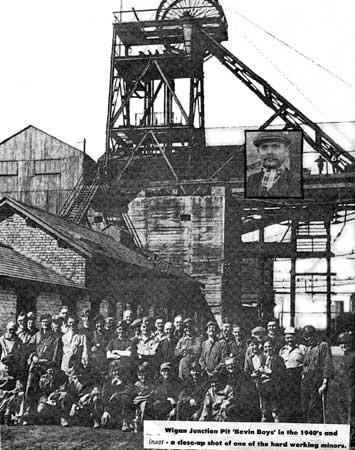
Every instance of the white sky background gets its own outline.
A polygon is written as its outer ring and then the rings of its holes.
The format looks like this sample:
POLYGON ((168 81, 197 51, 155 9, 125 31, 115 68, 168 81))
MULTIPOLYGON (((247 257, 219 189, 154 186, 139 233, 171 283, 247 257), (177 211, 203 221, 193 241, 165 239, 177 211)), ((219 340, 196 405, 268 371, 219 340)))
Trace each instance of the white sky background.
MULTIPOLYGON (((104 152, 112 28, 112 11, 120 10, 120 0, 3 0, 0 4, 0 57, 1 63, 0 82, 0 141, 30 123, 74 145, 86 137, 88 154, 96 158, 104 152)), ((351 89, 272 39, 231 11, 238 11, 351 83, 355 80, 355 61, 353 47, 355 40, 355 28, 353 24, 355 4, 348 0, 299 0, 295 2, 280 0, 221 0, 229 25, 229 41, 225 44, 228 48, 315 121, 332 121, 355 120, 355 88, 351 89), (283 78, 270 62, 279 67, 316 105, 323 115, 303 97, 283 78), (262 56, 248 40, 258 47, 266 57, 262 56)), ((265 118, 265 107, 217 61, 210 60, 206 66, 206 115, 208 127, 222 127, 260 124, 265 118)), ((157 8, 159 0, 122 0, 126 10, 133 6, 137 9, 157 8)))
MULTIPOLYGON (((1 0, 0 5, 0 142, 30 123, 79 148, 84 136, 87 140, 87 153, 96 159, 104 152, 112 30, 112 11, 120 10, 120 0, 1 0)), ((314 121, 355 121, 355 88, 350 88, 274 40, 238 16, 233 10, 239 12, 349 82, 355 85, 355 60, 354 56, 355 28, 353 24, 355 15, 355 3, 350 0, 299 0, 295 1, 275 0, 221 0, 229 25, 229 40, 225 45, 252 69, 266 80, 314 121), (275 64, 316 106, 307 101, 275 68, 275 64)), ((211 60, 206 65, 206 115, 207 127, 231 127, 247 125, 260 125, 267 117, 263 104, 217 61, 211 60)), ((350 243, 355 241, 355 229, 353 221, 345 230, 344 237, 337 241, 337 252, 349 251, 350 243)), ((336 258, 335 264, 341 278, 355 273, 355 260, 336 258)), ((133 6, 137 9, 157 8, 159 0, 123 0, 124 8, 128 9, 133 6)))

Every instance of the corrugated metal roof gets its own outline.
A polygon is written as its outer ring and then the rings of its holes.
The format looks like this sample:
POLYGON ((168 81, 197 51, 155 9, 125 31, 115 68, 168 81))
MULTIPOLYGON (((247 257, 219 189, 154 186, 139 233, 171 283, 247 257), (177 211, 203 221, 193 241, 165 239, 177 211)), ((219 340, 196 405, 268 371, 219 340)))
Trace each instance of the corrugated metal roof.
POLYGON ((85 288, 65 277, 19 253, 10 247, 0 244, 0 276, 50 284, 81 289, 85 289, 85 288))
POLYGON ((127 247, 120 243, 110 236, 90 229, 86 227, 74 223, 68 220, 37 208, 23 203, 8 197, 4 197, 0 202, 0 208, 7 205, 13 208, 21 214, 26 216, 51 233, 70 244, 78 250, 90 257, 96 254, 113 259, 128 263, 147 270, 154 270, 161 273, 181 278, 194 283, 197 283, 182 271, 168 264, 164 264, 154 261, 153 255, 140 253, 127 247))

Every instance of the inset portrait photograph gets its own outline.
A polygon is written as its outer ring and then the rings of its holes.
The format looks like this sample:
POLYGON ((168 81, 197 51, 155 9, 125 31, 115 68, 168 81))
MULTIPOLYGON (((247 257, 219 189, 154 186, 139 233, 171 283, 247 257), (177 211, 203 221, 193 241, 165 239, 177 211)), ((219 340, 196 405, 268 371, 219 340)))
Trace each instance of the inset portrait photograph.
POLYGON ((302 131, 264 130, 266 131, 245 131, 245 198, 303 198, 302 172, 302 152, 303 140, 302 131))

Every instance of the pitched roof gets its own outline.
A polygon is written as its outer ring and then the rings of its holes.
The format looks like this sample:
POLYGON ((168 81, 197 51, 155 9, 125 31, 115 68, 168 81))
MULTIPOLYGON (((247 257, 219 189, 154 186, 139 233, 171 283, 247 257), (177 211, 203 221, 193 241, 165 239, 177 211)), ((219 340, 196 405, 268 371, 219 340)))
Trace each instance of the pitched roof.
POLYGON ((78 152, 82 153, 82 150, 72 145, 67 143, 60 139, 54 136, 49 133, 42 130, 35 126, 31 124, 16 132, 2 141, 1 140, 0 145, 4 144, 22 133, 26 131, 31 129, 39 131, 39 132, 48 136, 70 147, 78 152))
POLYGON ((65 277, 19 253, 11 248, 11 247, 0 244, 0 276, 50 284, 81 289, 85 289, 85 288, 65 277))
POLYGON ((185 281, 197 283, 182 271, 169 264, 162 263, 158 258, 158 262, 152 258, 153 255, 147 252, 139 252, 125 246, 117 241, 109 235, 89 229, 89 228, 72 222, 68 220, 40 209, 33 206, 29 206, 19 201, 9 197, 5 197, 0 200, 0 221, 2 212, 6 214, 6 209, 9 208, 32 221, 38 226, 84 255, 91 258, 96 255, 127 263, 146 270, 154 270, 163 275, 173 276, 185 279, 185 281))

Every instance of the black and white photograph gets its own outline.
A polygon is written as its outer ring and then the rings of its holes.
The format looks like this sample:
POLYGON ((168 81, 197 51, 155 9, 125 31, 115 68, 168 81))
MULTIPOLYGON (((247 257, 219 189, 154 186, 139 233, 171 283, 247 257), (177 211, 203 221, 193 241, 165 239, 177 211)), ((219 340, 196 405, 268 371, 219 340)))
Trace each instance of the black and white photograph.
POLYGON ((355 111, 354 4, 346 0, 301 0, 297 2, 242 0, 14 0, 0 3, 0 334, 0 450, 130 450, 306 448, 311 449, 355 449, 355 111))
POLYGON ((245 137, 246 180, 245 193, 247 198, 269 197, 272 198, 300 198, 303 196, 302 173, 302 151, 303 139, 301 131, 267 130, 269 131, 245 131, 245 137))

